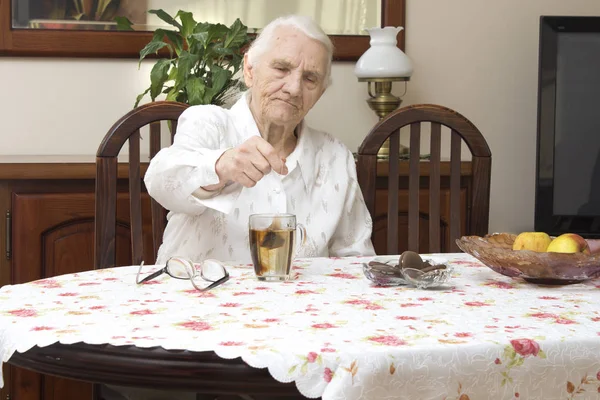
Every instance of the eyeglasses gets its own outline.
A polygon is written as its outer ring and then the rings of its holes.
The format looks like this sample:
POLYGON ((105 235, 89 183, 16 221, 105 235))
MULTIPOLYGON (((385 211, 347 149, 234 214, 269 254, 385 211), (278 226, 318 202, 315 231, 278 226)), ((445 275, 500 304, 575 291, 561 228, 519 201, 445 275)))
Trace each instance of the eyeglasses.
POLYGON ((141 284, 149 281, 165 273, 170 276, 177 279, 186 279, 190 280, 195 289, 203 292, 214 288, 226 282, 229 278, 229 274, 222 263, 216 260, 208 259, 199 264, 195 264, 189 260, 177 257, 174 257, 167 260, 165 267, 141 279, 144 263, 142 262, 139 268, 136 278, 136 283, 141 284), (208 286, 204 287, 203 281, 210 282, 208 286))

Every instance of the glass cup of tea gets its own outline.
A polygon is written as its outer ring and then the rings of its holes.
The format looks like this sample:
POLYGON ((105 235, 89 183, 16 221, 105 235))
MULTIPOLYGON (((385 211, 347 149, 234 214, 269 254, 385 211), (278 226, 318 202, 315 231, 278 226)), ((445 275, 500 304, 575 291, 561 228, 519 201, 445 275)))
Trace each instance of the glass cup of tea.
POLYGON ((284 281, 289 279, 292 264, 298 249, 304 246, 306 238, 306 230, 304 226, 296 222, 296 216, 292 214, 254 214, 249 216, 249 234, 250 250, 257 279, 263 281, 284 281), (299 240, 297 245, 298 234, 299 240))

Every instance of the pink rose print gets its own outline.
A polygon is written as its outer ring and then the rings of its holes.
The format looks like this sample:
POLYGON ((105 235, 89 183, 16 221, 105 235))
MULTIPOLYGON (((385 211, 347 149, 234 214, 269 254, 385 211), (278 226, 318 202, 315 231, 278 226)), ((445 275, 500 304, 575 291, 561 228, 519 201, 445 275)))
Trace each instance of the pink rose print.
POLYGON ((467 306, 480 307, 485 306, 489 306, 489 304, 482 302, 474 301, 472 302, 465 302, 464 304, 467 306))
POLYGON ((59 294, 59 296, 68 297, 78 296, 79 294, 80 293, 70 292, 67 292, 59 294))
POLYGON ((333 371, 329 368, 326 367, 324 370, 324 373, 323 378, 327 383, 331 382, 331 381, 333 377, 333 371))
POLYGON ((252 295, 256 294, 253 292, 236 292, 232 294, 234 295, 232 296, 252 295))
POLYGON ((199 331, 211 330, 212 328, 208 323, 200 321, 187 321, 189 322, 178 323, 177 325, 190 330, 199 331))
POLYGON ((345 273, 334 273, 326 275, 329 276, 338 278, 349 279, 357 279, 357 277, 351 274, 345 273))
POLYGON ((596 378, 599 382, 600 380, 600 372, 599 370, 596 376, 596 378))
POLYGON ((151 310, 147 309, 142 309, 144 310, 139 310, 131 312, 130 311, 130 315, 148 315, 153 314, 155 313, 151 310))
POLYGON ((558 324, 565 324, 563 325, 572 324, 576 324, 576 322, 572 320, 564 318, 558 318, 554 321, 558 324))
POLYGON ((315 324, 311 325, 312 328, 319 329, 324 329, 337 328, 337 326, 329 323, 323 323, 321 324, 315 324))
POLYGON ((600 317, 595 317, 591 318, 592 321, 595 322, 600 322, 600 317))
POLYGON ((243 342, 227 341, 228 342, 223 342, 219 343, 219 345, 224 346, 241 346, 245 344, 243 342))
POLYGON ((224 303, 219 306, 224 307, 238 307, 242 305, 239 303, 234 303, 228 302, 230 303, 224 303))
POLYGON ((9 314, 13 316, 24 317, 37 317, 38 315, 36 311, 32 309, 16 309, 18 310, 13 310, 8 312, 9 314))
POLYGON ((323 348, 319 350, 323 353, 327 353, 327 352, 331 353, 336 352, 336 350, 332 348, 326 348, 328 347, 324 348, 323 348))
POLYGON ((395 336, 389 335, 387 336, 381 336, 369 337, 368 340, 389 346, 399 346, 406 345, 405 341, 395 336))
POLYGON ((537 298, 544 300, 559 300, 559 298, 558 297, 548 296, 540 296, 537 298))
POLYGON ((417 299, 420 301, 431 301, 434 299, 430 297, 422 297, 417 299))
POLYGON ((81 283, 77 286, 91 286, 100 285, 100 283, 98 282, 84 282, 82 283, 81 283))
POLYGON ((417 317, 411 316, 397 316, 396 319, 401 320, 417 320, 417 317))
POLYGON ((555 319, 559 318, 559 316, 555 314, 549 313, 533 313, 535 314, 530 314, 531 317, 543 319, 549 318, 551 319, 555 319))
POLYGON ((275 322, 279 322, 279 319, 277 318, 268 318, 262 321, 268 323, 275 322))
POLYGON ((309 363, 313 363, 317 360, 318 354, 314 352, 309 352, 307 356, 307 360, 309 363))
POLYGON ((358 299, 354 300, 350 300, 345 302, 345 304, 358 305, 365 305, 364 309, 371 310, 376 310, 383 309, 383 307, 373 302, 368 300, 363 300, 358 299))
POLYGON ((498 365, 502 364, 502 361, 498 358, 496 358, 494 362, 494 363, 498 365))
POLYGON ((400 304, 400 307, 406 308, 407 307, 413 307, 422 306, 422 304, 414 303, 402 303, 404 304, 400 304))
POLYGON ((317 294, 317 293, 311 290, 298 290, 294 293, 299 295, 310 294, 317 294))
POLYGON ((98 310, 106 308, 106 306, 93 306, 89 307, 89 310, 98 310))
POLYGON ((509 284, 509 283, 497 281, 493 281, 493 282, 486 283, 485 286, 494 287, 501 289, 512 289, 514 288, 513 285, 509 284))
POLYGON ((516 339, 510 341, 510 343, 514 349, 516 353, 524 357, 531 356, 529 355, 537 356, 540 350, 538 343, 530 339, 516 339))
POLYGON ((473 336, 472 333, 464 332, 458 332, 453 336, 463 338, 469 337, 471 337, 473 336))
POLYGON ((53 279, 43 279, 45 280, 40 280, 33 283, 47 289, 60 288, 62 285, 60 283, 53 279))
POLYGON ((46 331, 53 330, 56 328, 45 326, 39 326, 31 328, 31 331, 46 331))

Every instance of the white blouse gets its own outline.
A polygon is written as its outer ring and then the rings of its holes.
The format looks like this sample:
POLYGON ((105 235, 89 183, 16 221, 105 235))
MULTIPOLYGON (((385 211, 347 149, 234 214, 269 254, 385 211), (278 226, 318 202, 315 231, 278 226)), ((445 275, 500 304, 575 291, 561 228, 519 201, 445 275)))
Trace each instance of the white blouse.
POLYGON ((158 254, 157 264, 164 263, 169 257, 178 256, 198 261, 208 258, 215 258, 224 261, 250 262, 248 219, 252 213, 290 213, 296 215, 298 223, 303 224, 307 232, 307 244, 298 250, 298 257, 317 257, 363 255, 375 255, 371 240, 372 223, 356 178, 356 169, 353 156, 343 143, 330 135, 311 129, 302 122, 296 147, 286 160, 289 173, 284 176, 272 172, 264 177, 251 189, 236 183, 229 185, 213 197, 198 195, 197 188, 220 182, 215 170, 216 162, 223 152, 242 143, 251 137, 260 135, 248 105, 248 95, 243 95, 230 110, 211 105, 193 106, 186 109, 180 117, 173 145, 163 149, 151 160, 144 179, 149 194, 169 211, 167 224, 158 254))

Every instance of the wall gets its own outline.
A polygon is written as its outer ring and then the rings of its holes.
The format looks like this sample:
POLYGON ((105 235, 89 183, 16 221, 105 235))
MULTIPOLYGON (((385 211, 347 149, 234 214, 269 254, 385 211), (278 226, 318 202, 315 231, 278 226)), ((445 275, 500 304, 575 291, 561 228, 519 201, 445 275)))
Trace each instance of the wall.
MULTIPOLYGON (((407 0, 407 52, 415 64, 415 73, 409 85, 404 105, 423 102, 442 104, 459 111, 479 127, 488 141, 493 154, 490 231, 520 231, 533 229, 537 86, 538 23, 541 14, 600 15, 600 0, 509 0, 499 1, 463 0, 407 0)), ((0 154, 93 154, 102 137, 112 123, 131 108, 135 97, 145 87, 150 65, 145 63, 139 72, 135 60, 92 60, 0 58, 3 95, 0 101, 4 129, 0 133, 0 154)), ((354 150, 377 119, 365 103, 366 87, 357 82, 353 74, 353 63, 337 63, 333 69, 334 84, 307 118, 313 126, 332 132, 354 150)))

